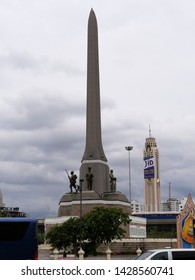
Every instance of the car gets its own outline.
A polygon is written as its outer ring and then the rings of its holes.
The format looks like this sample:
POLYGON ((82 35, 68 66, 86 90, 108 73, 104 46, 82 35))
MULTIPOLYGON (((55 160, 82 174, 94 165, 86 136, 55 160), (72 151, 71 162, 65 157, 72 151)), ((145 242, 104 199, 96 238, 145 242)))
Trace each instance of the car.
POLYGON ((135 258, 135 260, 195 260, 195 249, 189 248, 190 249, 184 248, 178 248, 174 249, 164 249, 148 250, 142 253, 142 254, 135 258))

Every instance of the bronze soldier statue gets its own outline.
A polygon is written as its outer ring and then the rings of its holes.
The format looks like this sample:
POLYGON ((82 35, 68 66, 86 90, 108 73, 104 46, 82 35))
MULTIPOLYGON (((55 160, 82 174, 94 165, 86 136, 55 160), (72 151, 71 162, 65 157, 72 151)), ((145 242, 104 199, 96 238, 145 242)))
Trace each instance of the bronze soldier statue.
POLYGON ((109 173, 110 181, 110 185, 111 191, 114 191, 112 192, 116 191, 116 177, 114 177, 113 170, 110 170, 110 175, 109 173))
POLYGON ((70 192, 73 192, 73 188, 72 190, 73 187, 77 193, 78 192, 76 183, 77 175, 73 173, 75 172, 73 171, 70 172, 71 175, 68 174, 67 170, 65 170, 68 176, 70 183, 69 188, 70 186, 70 192))
POLYGON ((91 167, 88 167, 88 173, 86 174, 87 186, 88 190, 92 190, 93 180, 94 175, 91 173, 91 167))

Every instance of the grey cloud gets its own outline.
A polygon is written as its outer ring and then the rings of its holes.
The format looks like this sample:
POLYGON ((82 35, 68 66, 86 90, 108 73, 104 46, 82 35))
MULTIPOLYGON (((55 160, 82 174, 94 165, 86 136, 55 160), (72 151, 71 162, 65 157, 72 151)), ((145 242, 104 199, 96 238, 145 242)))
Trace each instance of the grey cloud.
POLYGON ((84 114, 83 105, 79 101, 71 100, 65 97, 63 97, 64 93, 59 94, 55 95, 55 93, 51 94, 44 93, 39 90, 34 89, 34 91, 30 90, 24 94, 19 97, 13 98, 4 98, 4 105, 6 109, 0 119, 1 129, 4 128, 10 129, 12 128, 22 130, 36 130, 36 129, 57 127, 63 124, 71 115, 73 119, 75 115, 76 119, 77 118, 84 114))
POLYGON ((47 73, 52 72, 50 73, 62 72, 66 75, 71 76, 79 75, 83 76, 86 72, 84 71, 78 67, 75 67, 75 65, 68 61, 59 60, 56 58, 50 56, 50 57, 45 55, 43 56, 39 56, 39 57, 32 53, 24 51, 17 51, 13 49, 9 49, 9 50, 3 53, 1 53, 0 58, 0 67, 3 67, 3 69, 9 68, 18 71, 30 71, 36 75, 43 73, 47 73))
MULTIPOLYGON (((87 1, 82 6, 82 11, 72 1, 62 1, 57 4, 50 0, 45 7, 42 1, 26 1, 22 10, 12 0, 4 7, 16 16, 12 22, 2 15, 0 31, 1 35, 0 60, 0 108, 1 112, 0 125, 0 186, 7 206, 17 205, 32 215, 56 215, 60 196, 68 190, 68 180, 63 168, 73 169, 78 175, 85 144, 86 80, 86 39, 87 18, 91 7, 87 1)), ((141 5, 125 0, 105 7, 105 1, 99 0, 94 2, 99 28, 101 101, 102 107, 102 137, 104 149, 110 165, 117 177, 117 188, 128 196, 128 155, 125 149, 126 144, 134 147, 131 154, 132 198, 143 202, 144 183, 143 176, 143 150, 148 131, 149 123, 152 128, 152 134, 156 139, 160 154, 160 169, 162 196, 166 199, 169 180, 173 184, 173 194, 179 198, 191 192, 195 197, 194 178, 194 140, 195 136, 194 123, 194 54, 194 2, 189 0, 184 4, 180 1, 175 6, 175 1, 140 1, 141 5)))

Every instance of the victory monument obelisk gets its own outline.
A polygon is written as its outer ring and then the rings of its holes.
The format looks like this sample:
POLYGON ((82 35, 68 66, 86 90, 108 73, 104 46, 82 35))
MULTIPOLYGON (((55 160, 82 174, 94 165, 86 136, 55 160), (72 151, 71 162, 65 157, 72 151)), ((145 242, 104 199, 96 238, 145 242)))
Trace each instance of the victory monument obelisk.
POLYGON ((116 179, 111 177, 114 172, 109 172, 109 168, 106 156, 105 155, 102 144, 101 131, 101 114, 100 93, 99 70, 98 38, 98 30, 96 17, 92 8, 91 10, 88 22, 88 41, 87 64, 87 104, 86 127, 86 142, 84 154, 81 161, 79 178, 80 190, 82 186, 82 192, 73 192, 64 194, 59 203, 58 216, 79 216, 81 202, 82 200, 82 210, 84 215, 86 213, 96 206, 116 207, 121 208, 126 212, 131 213, 130 208, 130 204, 125 195, 118 191, 116 191, 116 179))
MULTIPOLYGON (((84 154, 82 159, 82 163, 80 169, 80 179, 85 179, 88 172, 88 168, 91 168, 91 172, 93 175, 93 180, 92 189, 101 195, 101 193, 110 191, 109 186, 109 168, 107 163, 107 159, 104 152, 102 144, 101 133, 101 129, 100 94, 99 71, 98 39, 98 33, 97 22, 95 14, 92 9, 89 16, 88 25, 88 42, 87 65, 87 103, 86 134, 86 145, 84 154)), ((83 186, 83 190, 87 190, 87 180, 84 180, 83 186)))

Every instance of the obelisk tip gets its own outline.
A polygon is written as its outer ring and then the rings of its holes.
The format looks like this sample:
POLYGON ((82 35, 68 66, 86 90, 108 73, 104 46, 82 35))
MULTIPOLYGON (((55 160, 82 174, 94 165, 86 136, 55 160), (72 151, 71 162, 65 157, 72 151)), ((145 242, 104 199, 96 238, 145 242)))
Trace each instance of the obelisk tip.
POLYGON ((95 16, 95 12, 94 12, 93 8, 91 8, 90 15, 91 17, 91 15, 95 16))

